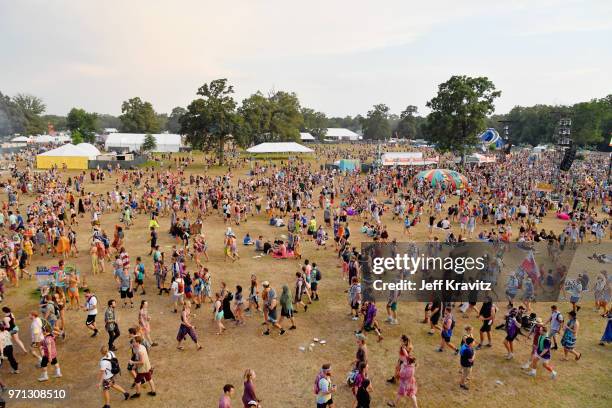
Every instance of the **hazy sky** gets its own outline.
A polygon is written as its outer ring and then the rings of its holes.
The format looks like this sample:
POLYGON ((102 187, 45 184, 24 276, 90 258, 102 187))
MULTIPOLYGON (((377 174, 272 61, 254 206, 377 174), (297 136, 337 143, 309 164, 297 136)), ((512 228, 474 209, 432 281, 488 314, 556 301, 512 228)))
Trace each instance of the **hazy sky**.
POLYGON ((195 0, 37 0, 0 0, 0 92, 10 95, 23 91, 43 97, 49 113, 66 114, 74 105, 91 111, 119 114, 121 101, 137 95, 152 102, 157 112, 168 112, 175 106, 186 106, 195 96, 196 89, 203 83, 224 76, 235 86, 237 101, 256 91, 284 90, 297 92, 303 105, 334 115, 365 113, 375 103, 385 103, 397 114, 408 104, 417 105, 423 112, 426 101, 434 95, 438 85, 454 74, 487 75, 503 93, 496 105, 500 114, 516 105, 567 104, 612 94, 612 0, 513 0, 509 1, 451 0, 350 1, 340 0, 249 0, 227 1, 195 0))

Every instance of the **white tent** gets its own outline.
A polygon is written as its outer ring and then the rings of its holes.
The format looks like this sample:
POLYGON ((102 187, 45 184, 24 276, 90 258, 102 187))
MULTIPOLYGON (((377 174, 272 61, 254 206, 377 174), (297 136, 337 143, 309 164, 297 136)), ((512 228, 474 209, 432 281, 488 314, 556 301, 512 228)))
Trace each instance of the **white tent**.
POLYGON ((359 140, 359 135, 351 130, 344 128, 327 128, 327 131, 325 137, 327 140, 334 141, 341 141, 339 140, 348 141, 355 141, 359 140))
POLYGON ((265 142, 267 143, 262 143, 247 149, 247 152, 252 153, 311 153, 314 151, 307 147, 294 142, 265 142))
POLYGON ((301 131, 300 136, 301 141, 314 141, 316 140, 314 136, 307 132, 302 132, 301 131))
MULTIPOLYGON (((115 150, 140 151, 141 147, 145 140, 146 134, 126 133, 110 133, 105 142, 105 150, 115 150)), ((156 141, 156 147, 152 152, 179 152, 181 144, 181 136, 177 134, 152 134, 156 141)))
POLYGON ((77 144, 76 147, 86 153, 88 157, 92 160, 96 158, 97 156, 101 154, 101 152, 93 145, 89 143, 83 143, 77 144))
POLYGON ((20 143, 26 143, 30 141, 30 140, 28 137, 24 136, 19 136, 12 139, 11 138, 11 142, 20 143))
POLYGON ((433 157, 425 158, 422 152, 389 152, 383 154, 381 159, 384 166, 414 166, 434 164, 438 163, 440 157, 433 157))
POLYGON ((66 157, 88 157, 87 153, 78 147, 70 143, 68 143, 59 147, 45 152, 40 154, 39 156, 66 157))

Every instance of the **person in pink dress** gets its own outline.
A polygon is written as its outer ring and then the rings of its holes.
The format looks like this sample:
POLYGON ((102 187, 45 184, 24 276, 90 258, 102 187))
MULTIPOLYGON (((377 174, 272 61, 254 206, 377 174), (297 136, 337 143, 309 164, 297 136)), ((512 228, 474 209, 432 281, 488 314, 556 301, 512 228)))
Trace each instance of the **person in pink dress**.
POLYGON ((399 372, 399 386, 395 400, 395 401, 388 402, 387 406, 394 407, 399 403, 400 399, 406 397, 410 399, 414 408, 418 408, 416 393, 417 393, 417 385, 415 376, 416 364, 416 360, 413 356, 409 356, 401 360, 401 366, 399 372))

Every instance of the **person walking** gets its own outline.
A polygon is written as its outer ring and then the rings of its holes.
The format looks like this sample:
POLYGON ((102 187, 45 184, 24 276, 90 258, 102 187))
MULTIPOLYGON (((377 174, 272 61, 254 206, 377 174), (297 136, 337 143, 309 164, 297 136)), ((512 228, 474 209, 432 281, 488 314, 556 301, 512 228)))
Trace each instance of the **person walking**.
POLYGON ((192 340, 196 345, 198 351, 202 349, 202 347, 199 343, 197 338, 197 334, 195 330, 195 326, 191 322, 191 302, 188 300, 184 302, 181 313, 181 324, 177 336, 177 350, 184 350, 182 343, 186 336, 189 335, 192 340))
POLYGON ((399 386, 395 400, 387 403, 388 407, 396 407, 399 402, 402 398, 408 398, 412 401, 413 408, 417 408, 418 404, 416 395, 417 391, 417 385, 415 376, 416 360, 413 356, 408 356, 406 359, 402 359, 399 374, 399 386))
POLYGON ((16 325, 16 320, 14 315, 9 307, 5 306, 1 309, 4 314, 2 321, 9 332, 11 337, 12 344, 19 347, 24 354, 28 353, 26 348, 19 336, 19 328, 17 324, 16 325))
POLYGON ((133 340, 132 345, 133 358, 129 362, 130 365, 134 367, 136 371, 135 386, 135 393, 130 396, 130 399, 135 399, 140 397, 141 385, 142 385, 148 382, 151 390, 147 393, 150 396, 156 396, 155 384, 152 378, 152 369, 147 350, 143 344, 143 337, 136 335, 133 340))
POLYGON ((11 374, 19 374, 18 363, 14 356, 13 344, 11 338, 10 332, 8 331, 6 326, 4 322, 0 322, 0 358, 8 360, 11 367, 11 374))
POLYGON ((99 377, 97 385, 97 388, 101 389, 104 406, 101 408, 110 408, 110 390, 112 389, 123 394, 124 400, 128 399, 130 395, 126 390, 115 382, 116 375, 120 373, 119 363, 114 353, 109 350, 107 346, 102 346, 100 350, 101 357, 99 364, 99 377))
POLYGON ((473 348, 474 340, 473 338, 467 338, 464 344, 460 350, 460 356, 461 374, 460 387, 465 390, 469 390, 468 381, 471 373, 475 358, 475 353, 473 348))
POLYGON ((226 384, 223 388, 223 393, 219 399, 218 408, 231 408, 231 398, 234 394, 235 390, 234 386, 230 384, 226 384))
POLYGON ((554 369, 550 364, 551 356, 551 342, 550 338, 548 334, 548 330, 546 326, 542 326, 540 329, 540 335, 538 336, 536 350, 532 357, 530 369, 526 374, 532 377, 535 377, 538 363, 540 360, 545 369, 551 373, 551 378, 554 379, 557 377, 557 373, 554 369))
POLYGON ((113 298, 107 302, 107 307, 104 314, 105 324, 105 328, 109 336, 108 345, 109 350, 113 352, 117 350, 114 345, 114 341, 120 336, 120 332, 117 319, 116 310, 116 302, 113 298))
POLYGON ((254 381, 256 377, 255 371, 251 369, 247 369, 244 374, 244 391, 242 397, 242 401, 244 408, 249 408, 253 402, 257 402, 257 406, 261 401, 256 394, 254 381))
POLYGON ((337 389, 336 385, 332 385, 332 371, 329 365, 328 368, 324 370, 323 375, 319 378, 315 389, 317 396, 316 400, 317 408, 334 408, 333 394, 337 389))
POLYGON ((88 288, 84 290, 86 300, 84 308, 87 312, 86 327, 93 331, 91 337, 96 337, 99 331, 96 326, 95 322, 98 311, 97 310, 97 297, 93 293, 92 294, 88 288))
POLYGON ((577 335, 579 330, 579 323, 577 319, 577 314, 575 310, 573 310, 568 313, 570 317, 569 321, 565 324, 564 328, 564 332, 563 336, 561 340, 561 344, 564 349, 564 356, 563 361, 567 361, 568 354, 574 354, 576 362, 581 359, 582 353, 578 352, 575 348, 577 339, 577 335))
POLYGON ((55 367, 55 378, 61 378, 62 376, 60 366, 57 359, 57 352, 55 338, 50 327, 47 326, 43 329, 44 335, 43 341, 41 343, 41 352, 42 358, 40 363, 41 371, 41 375, 37 380, 41 382, 48 381, 48 374, 47 367, 49 363, 55 367))

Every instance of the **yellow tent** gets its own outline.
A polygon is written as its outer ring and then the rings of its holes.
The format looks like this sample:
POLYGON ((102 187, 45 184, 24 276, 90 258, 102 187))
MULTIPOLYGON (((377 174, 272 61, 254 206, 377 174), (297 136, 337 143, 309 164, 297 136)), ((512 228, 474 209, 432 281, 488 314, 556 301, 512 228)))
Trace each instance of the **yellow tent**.
POLYGON ((48 169, 56 166, 60 168, 75 169, 87 169, 88 165, 89 157, 88 153, 74 145, 70 143, 38 155, 37 155, 36 160, 37 168, 42 169, 48 169))

